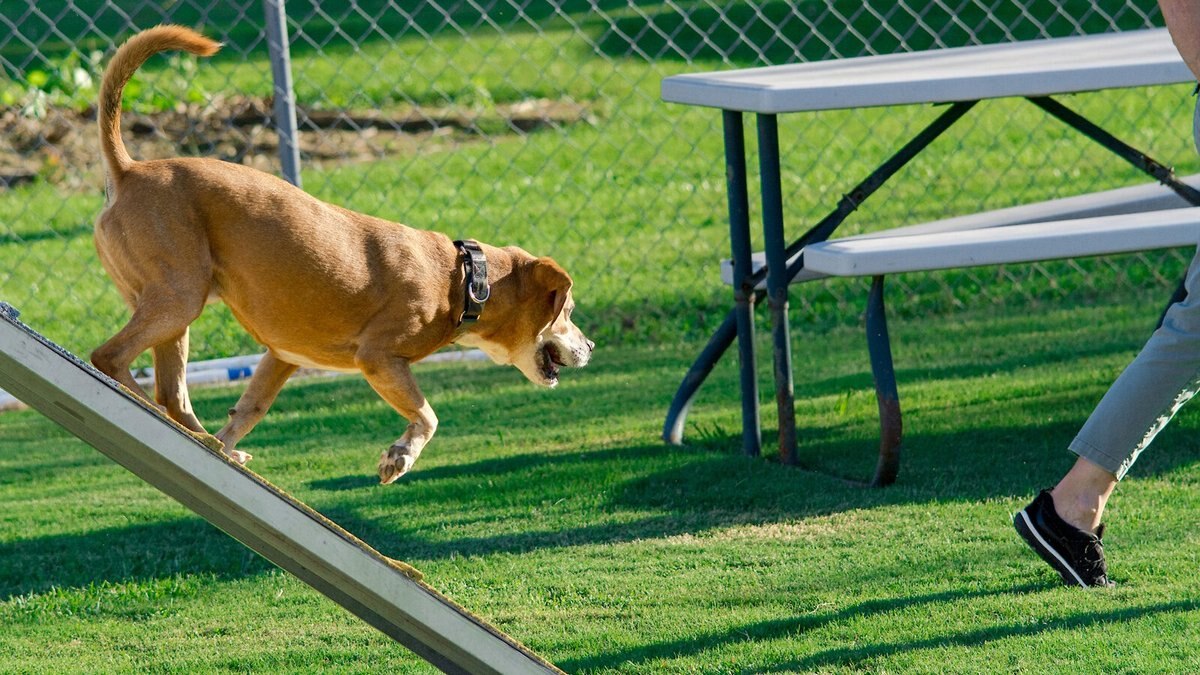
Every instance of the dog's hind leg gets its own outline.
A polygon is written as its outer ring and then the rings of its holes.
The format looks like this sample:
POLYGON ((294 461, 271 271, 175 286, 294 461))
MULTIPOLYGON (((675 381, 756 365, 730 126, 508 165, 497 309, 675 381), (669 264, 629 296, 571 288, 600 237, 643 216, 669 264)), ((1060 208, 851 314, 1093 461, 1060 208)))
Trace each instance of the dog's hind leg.
POLYGON ((215 435, 225 446, 224 451, 234 460, 243 464, 253 457, 248 454, 234 449, 236 443, 248 433, 263 417, 286 381, 297 369, 296 365, 282 361, 269 351, 258 364, 245 391, 233 408, 229 410, 229 422, 215 435))
POLYGON ((193 411, 186 384, 186 368, 188 353, 189 333, 187 328, 176 338, 153 346, 153 353, 155 376, 155 398, 160 405, 164 406, 168 415, 174 420, 185 427, 197 433, 206 433, 203 427, 193 411))
POLYGON ((396 440, 387 451, 383 452, 377 466, 381 483, 386 484, 392 483, 411 469, 424 447, 436 432, 438 420, 412 375, 408 360, 397 357, 386 357, 375 359, 365 359, 360 355, 357 359, 359 366, 368 382, 379 395, 410 423, 402 437, 396 440))
POLYGON ((188 325, 198 317, 203 307, 203 294, 192 303, 172 290, 160 293, 151 290, 142 292, 134 304, 134 309, 131 319, 118 333, 92 352, 91 360, 95 367, 153 405, 152 401, 134 380, 129 370, 132 363, 143 352, 163 344, 176 341, 187 329, 188 325))

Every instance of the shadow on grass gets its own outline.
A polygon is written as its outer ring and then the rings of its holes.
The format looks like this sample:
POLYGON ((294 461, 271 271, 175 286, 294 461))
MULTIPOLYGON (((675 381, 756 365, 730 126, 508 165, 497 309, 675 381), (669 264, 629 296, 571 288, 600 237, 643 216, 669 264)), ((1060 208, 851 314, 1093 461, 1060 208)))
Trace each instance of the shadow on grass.
POLYGON ((203 520, 191 518, 91 531, 84 534, 57 535, 0 543, 0 603, 25 594, 45 592, 54 588, 79 588, 95 584, 169 578, 176 575, 210 575, 219 579, 235 579, 264 573, 274 566, 203 520))
MULTIPOLYGON (((625 663, 644 663, 687 656, 723 646, 748 642, 784 639, 834 623, 905 609, 920 611, 930 605, 989 596, 1013 596, 1039 590, 1035 585, 1003 590, 950 592, 867 601, 836 612, 827 612, 742 626, 726 631, 685 640, 661 643, 615 652, 603 653, 581 659, 560 661, 557 665, 569 672, 585 671, 625 663)), ((1095 612, 1033 623, 1012 624, 910 641, 869 644, 860 647, 831 649, 755 672, 799 672, 822 671, 826 668, 861 663, 865 660, 928 649, 944 650, 949 647, 976 647, 1007 638, 1032 636, 1048 632, 1120 624, 1152 615, 1200 609, 1200 601, 1182 600, 1101 612, 1095 612)))
MULTIPOLYGON (((351 475, 309 481, 316 508, 387 555, 409 560, 445 560, 464 555, 516 554, 555 548, 622 543, 694 533, 728 526, 782 522, 886 504, 923 503, 933 500, 979 500, 1029 491, 1026 479, 1005 479, 997 464, 1046 463, 1028 435, 1065 437, 1074 432, 1074 423, 1034 429, 986 428, 963 435, 914 434, 909 441, 917 471, 903 474, 901 484, 886 490, 857 489, 824 474, 786 468, 724 450, 736 439, 715 438, 703 447, 682 449, 649 444, 556 453, 525 453, 474 462, 419 468, 395 486, 375 487, 373 476, 351 475), (406 517, 420 512, 465 514, 506 528, 522 517, 511 512, 530 510, 584 485, 611 494, 590 522, 540 530, 517 523, 517 532, 439 540, 436 526, 406 526, 406 517), (475 494, 482 481, 502 502, 485 502, 475 494), (991 446, 964 442, 971 434, 1000 440, 991 446), (653 513, 630 521, 608 516, 623 513, 653 513), (380 509, 396 515, 379 518, 380 509)), ((210 575, 220 580, 253 577, 272 569, 272 565, 197 518, 0 543, 0 601, 55 588, 167 578, 176 575, 210 575)), ((848 608, 756 623, 680 640, 646 644, 559 663, 569 672, 606 668, 625 663, 649 663, 742 642, 778 640, 864 615, 910 610, 979 597, 1025 594, 1051 587, 1049 582, 1002 589, 952 591, 865 601, 848 608)), ((1149 614, 1196 610, 1200 601, 1180 601, 1070 617, 1033 624, 1010 624, 908 641, 881 642, 826 650, 777 666, 778 671, 808 671, 920 650, 984 645, 1000 639, 1130 621, 1149 614)), ((931 571, 902 560, 875 570, 890 579, 927 579, 931 571)), ((1196 459, 1172 443, 1156 455, 1157 470, 1196 459)), ((827 437, 814 442, 825 454, 862 452, 861 443, 827 437)))
POLYGON ((1200 602, 1193 600, 1182 600, 1102 612, 1096 612, 1037 622, 1005 625, 905 642, 882 643, 853 648, 842 648, 827 650, 793 662, 776 664, 762 672, 792 672, 819 669, 835 664, 854 663, 867 659, 929 649, 941 650, 950 647, 976 647, 1007 638, 1027 637, 1055 631, 1103 626, 1106 631, 1117 629, 1120 624, 1134 621, 1152 615, 1200 609, 1200 602))
MULTIPOLYGON (((1105 0, 1087 12, 1066 12, 1057 2, 1004 0, 984 6, 971 3, 951 9, 936 0, 910 0, 904 4, 876 2, 870 12, 843 2, 765 0, 718 3, 695 0, 668 2, 652 0, 536 0, 521 2, 519 10, 468 3, 422 3, 402 9, 389 0, 358 0, 352 8, 337 9, 313 0, 292 0, 287 6, 292 57, 354 45, 427 39, 446 33, 454 35, 521 34, 567 27, 588 36, 575 42, 582 53, 598 52, 608 58, 772 64, 918 49, 1108 31, 1144 28, 1145 20, 1140 12, 1123 10, 1124 0, 1105 0)), ((80 51, 105 48, 139 29, 165 22, 199 26, 230 46, 217 58, 241 60, 246 53, 266 53, 263 11, 256 5, 244 7, 234 3, 145 3, 115 11, 110 2, 98 0, 50 0, 38 3, 38 11, 16 19, 22 39, 0 45, 6 64, 40 68, 71 51, 73 42, 80 51)))
MULTIPOLYGON (((569 419, 575 425, 610 418, 615 413, 643 415, 652 410, 655 425, 662 425, 670 398, 686 370, 675 352, 640 353, 634 358, 610 361, 604 349, 598 349, 592 365, 582 371, 567 371, 558 390, 548 391, 531 386, 514 369, 487 364, 459 364, 433 367, 418 366, 416 376, 442 423, 430 448, 444 447, 449 440, 488 433, 502 425, 507 428, 535 428, 569 419), (606 379, 599 383, 593 375, 602 374, 606 379)), ((243 443, 248 447, 279 444, 308 431, 328 434, 332 428, 358 437, 379 453, 403 430, 405 422, 361 381, 340 378, 289 384, 266 417, 243 443), (302 419, 284 419, 284 412, 305 411, 302 419)), ((994 374, 1020 371, 1034 362, 1038 367, 1129 353, 1140 344, 1124 334, 1050 343, 1035 337, 1029 351, 984 359, 963 356, 959 362, 940 366, 898 365, 896 372, 903 407, 907 387, 926 381, 965 380, 994 374)), ((805 380, 797 376, 796 399, 846 395, 847 391, 872 391, 865 338, 859 347, 836 346, 859 357, 862 368, 855 373, 805 380)), ((735 354, 729 351, 695 398, 698 406, 725 405, 736 392, 735 372, 730 370, 735 354)), ((737 451, 741 439, 730 428, 727 434, 706 432, 699 434, 690 426, 684 434, 688 446, 737 451)), ((210 425, 223 423, 222 415, 238 397, 232 391, 203 406, 210 411, 210 425)), ((802 429, 802 441, 823 440, 824 431, 802 429)), ((797 369, 803 372, 805 355, 797 356, 797 369)), ((766 429, 764 439, 769 446, 774 434, 766 429)), ((763 410, 770 414, 771 402, 763 402, 763 410)), ((650 432, 658 438, 660 426, 650 432)), ((807 359, 826 358, 819 353, 807 359)), ((1146 323, 1146 337, 1153 325, 1146 323)), ((903 337, 895 341, 903 349, 903 337)))
MULTIPOLYGON (((983 415, 949 433, 909 432, 899 484, 883 491, 851 487, 841 477, 866 478, 875 462, 876 441, 835 428, 800 428, 801 456, 809 470, 790 469, 739 454, 739 435, 731 430, 708 431, 703 440, 678 449, 653 441, 664 402, 680 375, 679 349, 646 349, 608 360, 599 351, 595 365, 554 392, 538 391, 507 369, 478 365, 437 366, 418 375, 445 424, 421 464, 396 485, 380 487, 368 469, 402 422, 361 380, 312 380, 290 384, 253 438, 302 463, 305 450, 288 447, 296 438, 338 438, 346 457, 373 448, 360 473, 311 477, 290 488, 313 506, 385 554, 414 562, 628 542, 702 532, 723 527, 787 522, 880 505, 983 500, 1027 495, 1067 466, 1067 452, 1049 455, 1046 448, 1064 448, 1083 419, 1023 425, 998 424, 983 415), (635 414, 648 420, 647 441, 576 449, 563 425, 602 424, 608 417, 635 414), (545 444, 540 452, 523 451, 511 442, 452 464, 429 462, 430 452, 477 452, 476 441, 499 423, 528 435, 566 433, 562 442, 545 444), (547 520, 530 516, 547 504, 582 494, 603 494, 573 518, 547 520), (467 536, 448 535, 438 527, 439 513, 471 526, 467 536)), ((262 574, 273 567, 216 529, 195 518, 0 542, 0 600, 48 590, 194 574, 233 579, 262 574)), ((996 361, 902 371, 901 383, 935 378, 968 378, 1019 367, 1077 360, 1082 353, 1066 344, 996 361)), ((1163 473, 1197 461, 1200 445, 1186 425, 1174 425, 1138 465, 1140 475, 1163 473)), ((31 481, 77 464, 77 458, 48 447, 45 456, 29 456, 31 471, 16 480, 31 481)), ((907 648, 898 643, 814 656, 795 667, 804 669, 826 663, 907 648)), ((843 392, 848 385, 870 387, 866 372, 851 378, 831 377, 804 384, 805 395, 843 392)), ((735 373, 727 368, 716 376, 708 397, 727 407, 736 407, 735 373)), ((750 633, 763 636, 818 625, 820 615, 747 627, 750 633)), ((228 408, 240 392, 232 388, 205 392, 196 401, 213 416, 228 408)), ((1129 345, 1116 341, 1091 345, 1090 356, 1128 350, 1129 345)), ((644 647, 645 659, 690 647, 682 643, 644 647)), ((963 634, 964 644, 991 639, 991 632, 963 634)), ((875 603, 928 603, 940 600, 935 596, 875 603)), ((926 572, 899 568, 888 573, 916 578, 926 572)), ((889 606, 864 603, 856 611, 878 611, 889 606)), ((326 455, 330 450, 317 445, 306 451, 326 455)))
MULTIPOLYGON (((354 475, 311 481, 309 504, 389 556, 410 560, 442 560, 464 555, 517 554, 544 549, 618 543, 698 532, 726 526, 791 521, 852 508, 929 499, 937 490, 917 487, 886 490, 859 489, 822 474, 786 468, 732 453, 675 449, 653 444, 566 454, 521 454, 472 463, 415 470, 394 486, 378 486, 374 476, 354 475), (602 516, 600 521, 546 530, 524 525, 507 511, 513 503, 528 512, 552 499, 578 491, 584 485, 610 493, 604 513, 650 512, 654 514, 632 520, 602 516), (519 530, 487 536, 439 539, 436 527, 406 525, 422 513, 473 514, 480 522, 494 520, 519 530), (478 495, 481 480, 489 483, 488 494, 504 496, 499 505, 478 495), (395 515, 378 518, 379 508, 395 515)), ((197 518, 0 543, 0 600, 57 587, 84 587, 96 583, 166 578, 178 574, 212 575, 223 579, 257 575, 273 567, 218 530, 197 518)), ((996 494, 996 490, 976 479, 973 490, 955 490, 956 499, 996 494)), ((920 439, 922 443, 938 444, 939 439, 920 439)))
POLYGON ((7 486, 17 486, 35 484, 40 481, 51 480, 66 473, 107 466, 112 462, 96 451, 90 454, 82 453, 70 453, 47 461, 23 462, 0 471, 0 488, 7 486))
MULTIPOLYGON (((1046 455, 1045 443, 1064 447, 1078 428, 1073 422, 1028 429, 995 427, 957 434, 913 434, 907 445, 909 453, 898 484, 883 490, 850 485, 843 475, 866 479, 874 463, 874 449, 854 441, 816 440, 805 454, 813 469, 782 467, 772 462, 725 451, 643 445, 565 454, 520 454, 474 463, 418 468, 395 485, 346 493, 353 486, 375 485, 372 477, 354 476, 315 480, 307 485, 316 492, 308 499, 315 507, 386 554, 408 560, 443 560, 467 555, 519 554, 550 548, 615 544, 701 532, 726 527, 791 522, 853 509, 937 501, 978 501, 1025 496, 1068 465, 1067 451, 1046 455), (603 514, 654 513, 631 521, 617 517, 540 530, 541 521, 492 511, 496 507, 478 494, 482 484, 491 495, 504 495, 504 505, 534 512, 548 502, 570 499, 584 489, 609 495, 599 510, 603 514), (437 526, 407 524, 412 513, 476 514, 478 518, 458 518, 457 525, 493 518, 511 531, 492 535, 440 538, 437 526), (379 518, 381 510, 396 517, 379 518)), ((1152 469, 1159 472, 1197 461, 1196 444, 1180 438, 1157 453, 1152 469)))

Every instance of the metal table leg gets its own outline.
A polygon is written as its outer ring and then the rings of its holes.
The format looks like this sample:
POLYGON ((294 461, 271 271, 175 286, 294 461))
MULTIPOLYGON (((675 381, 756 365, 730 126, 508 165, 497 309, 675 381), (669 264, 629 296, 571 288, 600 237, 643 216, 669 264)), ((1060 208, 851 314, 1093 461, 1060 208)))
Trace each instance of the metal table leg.
MULTIPOLYGON (((735 305, 688 372, 675 395, 664 424, 663 439, 671 443, 680 444, 686 414, 699 388, 736 335, 738 339, 742 396, 743 446, 747 454, 760 454, 761 438, 753 346, 753 308, 767 294, 772 315, 775 350, 776 393, 780 408, 780 445, 785 463, 795 448, 794 402, 787 320, 787 285, 803 268, 802 258, 788 266, 785 262, 808 244, 824 240, 874 191, 976 104, 973 100, 956 103, 841 199, 836 209, 794 242, 784 248, 776 116, 759 115, 758 124, 763 191, 764 225, 768 263, 765 270, 751 274, 744 138, 741 112, 724 110, 727 189, 734 268, 735 305), (766 276, 768 293, 755 288, 766 276), (782 282, 771 272, 784 269, 782 282)), ((898 467, 902 427, 883 303, 883 279, 874 282, 867 311, 868 339, 880 408, 881 436, 880 457, 873 484, 885 485, 894 481, 898 467)), ((1163 183, 1192 204, 1200 204, 1200 191, 1179 181, 1173 170, 1148 157, 1049 97, 1028 97, 1031 102, 1163 183)), ((1181 284, 1170 302, 1180 301, 1185 292, 1181 284)))
POLYGON ((767 291, 768 307, 772 322, 775 390, 778 414, 780 461, 787 465, 795 465, 797 461, 797 445, 788 307, 787 246, 784 235, 777 117, 773 114, 758 114, 757 121, 765 251, 767 266, 767 291))
POLYGON ((683 440, 683 431, 688 411, 697 392, 717 362, 737 336, 737 309, 732 309, 729 313, 686 374, 670 405, 664 424, 662 436, 663 440, 673 445, 681 445, 683 440))
POLYGON ((871 485, 875 487, 881 487, 895 483, 899 468, 902 438, 902 417, 886 319, 884 296, 884 277, 880 275, 873 278, 868 300, 865 318, 868 348, 879 411, 880 431, 880 450, 876 469, 871 485))
POLYGON ((754 303, 756 299, 754 274, 752 269, 744 137, 741 112, 726 110, 723 114, 727 186, 733 267, 734 290, 742 406, 743 438, 743 452, 754 457, 761 453, 761 430, 758 403, 758 390, 755 369, 754 338, 754 303))

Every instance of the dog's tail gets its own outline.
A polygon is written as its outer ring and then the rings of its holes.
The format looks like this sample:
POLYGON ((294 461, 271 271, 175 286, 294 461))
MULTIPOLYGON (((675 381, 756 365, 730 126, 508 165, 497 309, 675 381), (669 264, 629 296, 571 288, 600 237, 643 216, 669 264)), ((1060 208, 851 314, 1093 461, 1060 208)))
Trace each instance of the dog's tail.
POLYGON ((188 28, 174 25, 161 25, 146 30, 133 36, 118 49, 106 68, 101 84, 98 108, 99 136, 103 154, 111 180, 115 180, 131 166, 133 161, 126 149, 121 136, 120 123, 122 93, 125 86, 135 71, 150 57, 162 51, 181 50, 207 57, 215 53, 221 45, 188 28))

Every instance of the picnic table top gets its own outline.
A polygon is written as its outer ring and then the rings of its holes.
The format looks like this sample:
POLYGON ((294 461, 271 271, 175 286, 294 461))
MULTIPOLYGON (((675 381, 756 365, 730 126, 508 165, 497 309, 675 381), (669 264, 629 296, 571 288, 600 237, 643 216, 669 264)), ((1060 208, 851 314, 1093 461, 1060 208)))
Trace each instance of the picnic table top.
POLYGON ((665 101, 757 113, 779 113, 923 103, 937 103, 1017 96, 1036 96, 1129 87, 1181 83, 1195 80, 1176 50, 1166 29, 1146 29, 1123 32, 954 48, 672 76, 662 81, 662 97, 665 101))

